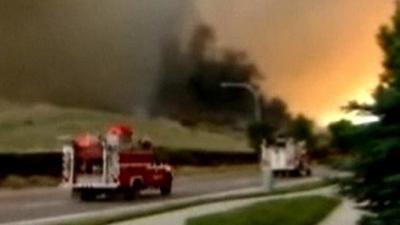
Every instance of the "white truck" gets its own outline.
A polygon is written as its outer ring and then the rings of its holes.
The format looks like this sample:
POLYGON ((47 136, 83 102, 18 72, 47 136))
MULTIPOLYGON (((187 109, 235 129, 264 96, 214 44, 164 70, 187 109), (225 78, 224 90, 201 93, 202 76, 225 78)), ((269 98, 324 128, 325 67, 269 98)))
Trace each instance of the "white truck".
POLYGON ((310 164, 310 160, 304 143, 299 143, 290 138, 277 138, 275 143, 268 145, 267 143, 263 143, 262 148, 261 161, 261 165, 264 169, 264 171, 266 167, 272 171, 273 176, 311 176, 312 172, 310 164))

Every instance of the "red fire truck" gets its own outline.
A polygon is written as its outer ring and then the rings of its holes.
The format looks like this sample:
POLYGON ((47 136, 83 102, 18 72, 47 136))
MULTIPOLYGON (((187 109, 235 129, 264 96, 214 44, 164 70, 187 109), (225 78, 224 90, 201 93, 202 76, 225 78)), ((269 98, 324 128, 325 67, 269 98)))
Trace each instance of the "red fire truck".
POLYGON ((159 189, 162 196, 169 195, 171 192, 173 178, 171 166, 166 164, 160 163, 156 158, 151 141, 146 139, 142 139, 137 146, 133 146, 132 138, 133 132, 129 126, 123 125, 117 125, 110 128, 107 132, 105 136, 97 136, 89 134, 77 136, 71 143, 63 147, 63 177, 65 185, 72 187, 73 196, 77 196, 86 201, 95 199, 97 196, 104 195, 110 196, 121 192, 128 199, 132 199, 136 197, 140 191, 148 188, 159 189))

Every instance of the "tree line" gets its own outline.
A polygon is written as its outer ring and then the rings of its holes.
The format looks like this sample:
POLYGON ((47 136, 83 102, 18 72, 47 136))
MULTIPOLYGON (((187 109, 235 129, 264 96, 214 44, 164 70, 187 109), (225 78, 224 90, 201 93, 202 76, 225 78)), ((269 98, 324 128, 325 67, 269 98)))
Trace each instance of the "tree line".
POLYGON ((365 209, 370 213, 363 217, 359 224, 366 225, 393 225, 400 224, 400 165, 399 161, 400 157, 400 2, 396 1, 396 9, 390 23, 381 27, 378 37, 378 42, 384 54, 383 67, 384 71, 380 76, 380 81, 373 93, 374 103, 370 104, 361 103, 354 101, 350 102, 346 108, 347 110, 375 116, 379 119, 377 122, 360 125, 355 125, 348 121, 343 120, 333 123, 329 126, 333 139, 333 145, 342 153, 347 154, 351 154, 354 159, 351 169, 353 176, 342 183, 342 192, 356 200, 365 209))

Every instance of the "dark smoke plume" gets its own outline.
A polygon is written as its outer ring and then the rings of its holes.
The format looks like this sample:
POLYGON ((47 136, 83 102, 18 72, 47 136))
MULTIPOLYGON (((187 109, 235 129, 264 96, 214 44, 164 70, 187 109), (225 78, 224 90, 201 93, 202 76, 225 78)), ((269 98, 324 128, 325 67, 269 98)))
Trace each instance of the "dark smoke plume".
POLYGON ((181 51, 196 24, 203 22, 213 27, 216 31, 220 45, 246 51, 250 58, 254 60, 262 73, 268 77, 263 85, 265 93, 282 97, 293 111, 304 113, 320 120, 326 120, 338 114, 339 106, 349 99, 365 99, 369 94, 369 87, 374 87, 380 68, 380 53, 375 41, 375 35, 379 26, 387 20, 393 10, 393 0, 304 0, 298 1, 288 0, 70 0, 0 0, 0 96, 23 101, 48 101, 59 104, 104 108, 121 111, 146 111, 158 104, 160 83, 165 82, 180 86, 185 78, 178 77, 172 68, 166 70, 164 66, 179 63, 178 59, 169 58, 167 63, 163 55, 175 55, 167 49, 181 51))
POLYGON ((190 1, 174 0, 111 0, 29 0, 1 0, 0 8, 0 96, 19 101, 47 101, 58 104, 102 108, 119 111, 146 112, 154 99, 155 91, 158 87, 160 80, 161 51, 165 42, 171 39, 184 37, 186 23, 190 23, 194 16, 186 14, 193 11, 190 1))

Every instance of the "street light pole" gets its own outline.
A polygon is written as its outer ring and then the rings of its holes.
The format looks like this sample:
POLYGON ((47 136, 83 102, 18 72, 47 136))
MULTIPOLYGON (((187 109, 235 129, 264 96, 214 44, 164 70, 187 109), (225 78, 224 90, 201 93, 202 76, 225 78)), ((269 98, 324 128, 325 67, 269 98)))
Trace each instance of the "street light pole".
POLYGON ((247 83, 237 82, 223 82, 222 84, 221 82, 221 87, 226 88, 237 88, 246 90, 252 95, 254 103, 254 118, 256 122, 260 122, 262 120, 262 116, 260 99, 260 95, 257 89, 253 86, 247 83))
MULTIPOLYGON (((226 88, 238 88, 246 90, 252 94, 254 102, 254 112, 255 122, 262 122, 262 111, 260 98, 260 94, 257 89, 253 86, 247 83, 237 82, 223 82, 225 83, 221 83, 221 87, 226 88)), ((264 187, 268 192, 272 191, 274 187, 274 177, 271 168, 267 169, 266 169, 264 164, 263 163, 265 156, 267 150, 265 144, 267 144, 263 142, 261 149, 260 161, 262 173, 262 179, 264 187)))

